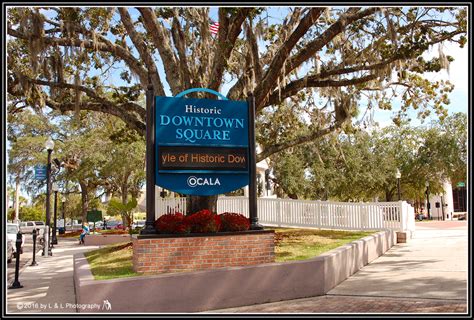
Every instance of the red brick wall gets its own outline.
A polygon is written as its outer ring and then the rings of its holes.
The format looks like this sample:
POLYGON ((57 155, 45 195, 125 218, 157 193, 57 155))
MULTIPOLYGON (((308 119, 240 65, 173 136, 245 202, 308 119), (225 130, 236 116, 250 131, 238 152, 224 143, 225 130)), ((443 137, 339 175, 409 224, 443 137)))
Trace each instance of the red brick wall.
POLYGON ((274 262, 274 232, 264 232, 266 233, 222 235, 191 237, 138 239, 134 236, 133 243, 133 267, 136 272, 143 273, 157 273, 189 271, 220 268, 224 267, 253 265, 274 262))

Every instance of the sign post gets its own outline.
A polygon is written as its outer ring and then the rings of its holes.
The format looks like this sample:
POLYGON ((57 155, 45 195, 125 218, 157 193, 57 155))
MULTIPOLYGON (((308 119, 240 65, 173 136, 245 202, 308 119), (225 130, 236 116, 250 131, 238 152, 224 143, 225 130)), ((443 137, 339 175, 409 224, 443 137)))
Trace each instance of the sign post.
POLYGON ((264 228, 258 223, 257 208, 257 189, 256 166, 256 156, 255 133, 255 98, 252 93, 248 98, 248 102, 249 132, 249 150, 250 154, 249 159, 250 164, 249 179, 249 206, 250 228, 253 230, 260 230, 264 228))
POLYGON ((146 218, 145 227, 139 232, 142 234, 152 234, 156 233, 154 226, 155 216, 155 139, 155 109, 153 87, 151 84, 151 80, 149 78, 149 83, 146 95, 146 218))
POLYGON ((257 206, 255 140, 255 102, 252 95, 247 101, 230 101, 214 90, 194 88, 186 91, 175 97, 165 97, 155 96, 152 103, 150 90, 147 94, 147 220, 144 234, 149 225, 153 229, 154 215, 154 189, 155 185, 182 194, 198 196, 210 196, 226 193, 248 185, 250 193, 249 204, 251 229, 263 229, 258 223, 257 206), (182 95, 196 91, 212 92, 225 100, 186 98, 182 95), (149 123, 152 118, 155 123, 149 123), (152 169, 150 164, 155 164, 152 169))

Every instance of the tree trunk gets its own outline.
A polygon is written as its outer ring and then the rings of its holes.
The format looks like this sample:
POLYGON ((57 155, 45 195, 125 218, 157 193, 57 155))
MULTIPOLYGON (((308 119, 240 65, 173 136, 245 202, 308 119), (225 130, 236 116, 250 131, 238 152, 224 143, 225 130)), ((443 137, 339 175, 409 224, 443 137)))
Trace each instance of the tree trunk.
POLYGON ((81 196, 82 216, 82 222, 85 222, 87 218, 88 204, 89 206, 88 190, 87 186, 84 182, 80 182, 81 190, 81 196))
POLYGON ((128 194, 128 185, 127 183, 123 183, 122 186, 122 202, 124 205, 127 204, 128 194))
POLYGON ((211 211, 212 212, 217 213, 217 201, 218 197, 219 196, 216 195, 212 196, 188 196, 186 200, 187 202, 187 210, 186 214, 189 215, 201 210, 207 209, 211 211))

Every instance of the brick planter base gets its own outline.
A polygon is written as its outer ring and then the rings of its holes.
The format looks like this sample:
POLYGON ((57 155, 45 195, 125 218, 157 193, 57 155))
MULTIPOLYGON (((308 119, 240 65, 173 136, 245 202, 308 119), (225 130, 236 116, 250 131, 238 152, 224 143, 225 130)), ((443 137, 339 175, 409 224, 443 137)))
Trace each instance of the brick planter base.
POLYGON ((236 266, 246 266, 274 262, 274 230, 262 230, 258 231, 206 234, 190 234, 178 236, 174 235, 134 235, 133 240, 133 267, 135 272, 144 273, 158 273, 191 271, 236 266))

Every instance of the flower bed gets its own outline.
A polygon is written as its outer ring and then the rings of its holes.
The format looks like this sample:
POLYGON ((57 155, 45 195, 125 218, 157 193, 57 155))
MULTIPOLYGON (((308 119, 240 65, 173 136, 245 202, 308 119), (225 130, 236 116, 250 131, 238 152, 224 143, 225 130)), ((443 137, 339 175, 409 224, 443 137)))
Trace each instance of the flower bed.
POLYGON ((155 228, 159 234, 176 234, 199 233, 210 233, 236 231, 245 231, 249 230, 250 226, 249 220, 242 214, 226 212, 218 215, 208 210, 201 210, 186 217, 183 213, 178 212, 170 214, 163 215, 155 221, 155 228))

